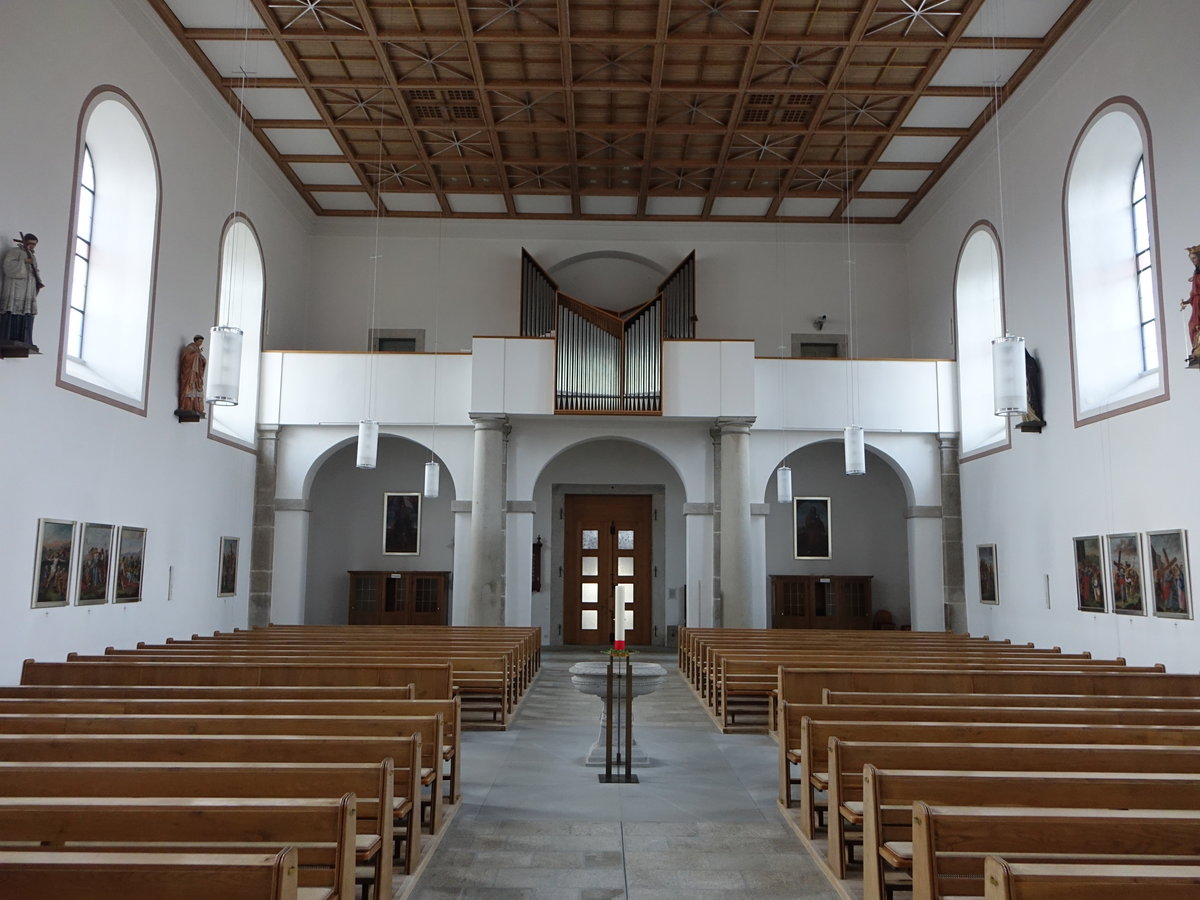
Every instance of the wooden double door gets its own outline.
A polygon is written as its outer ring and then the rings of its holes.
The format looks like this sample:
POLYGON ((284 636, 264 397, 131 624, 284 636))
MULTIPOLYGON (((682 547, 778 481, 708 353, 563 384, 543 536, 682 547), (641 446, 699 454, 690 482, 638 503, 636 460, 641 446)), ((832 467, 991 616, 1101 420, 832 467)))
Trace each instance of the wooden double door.
POLYGON ((566 644, 609 645, 613 638, 616 611, 620 609, 625 617, 626 641, 629 645, 650 645, 652 632, 652 499, 650 495, 598 495, 568 494, 564 500, 563 633, 566 644))

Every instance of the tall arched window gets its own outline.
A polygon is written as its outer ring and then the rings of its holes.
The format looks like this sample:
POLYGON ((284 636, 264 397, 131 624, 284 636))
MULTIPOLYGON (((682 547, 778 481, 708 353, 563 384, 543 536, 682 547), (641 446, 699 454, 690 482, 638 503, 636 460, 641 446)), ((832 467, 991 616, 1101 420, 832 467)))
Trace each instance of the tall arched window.
POLYGON ((1119 97, 1103 105, 1088 121, 1073 151, 1064 188, 1064 220, 1068 261, 1068 290, 1076 425, 1166 399, 1167 378, 1160 364, 1162 341, 1161 292, 1153 260, 1157 252, 1151 143, 1144 112, 1131 99, 1119 97))
POLYGON ((1155 329, 1157 320, 1153 284, 1153 269, 1149 225, 1149 206, 1146 186, 1144 157, 1139 157, 1132 181, 1130 205, 1133 232, 1138 301, 1141 324, 1141 341, 1144 373, 1158 368, 1159 360, 1155 329))
POLYGON ((264 298, 264 266, 259 242, 250 221, 240 214, 235 214, 226 222, 221 241, 218 296, 217 324, 235 326, 243 331, 238 401, 236 406, 210 405, 210 435, 250 449, 255 448, 255 437, 264 298))
POLYGON ((1000 249, 995 233, 988 223, 980 223, 971 230, 960 251, 955 280, 955 306, 961 437, 961 454, 966 457, 1005 447, 1009 441, 1008 420, 995 415, 991 341, 1004 333, 1004 322, 1000 249))
POLYGON ((89 264, 90 264, 95 201, 95 172, 90 149, 85 144, 76 215, 73 274, 69 300, 70 308, 68 325, 67 348, 68 356, 78 359, 81 355, 86 308, 89 264))
POLYGON ((92 92, 81 111, 77 137, 76 172, 72 214, 74 251, 71 255, 62 314, 66 323, 59 355, 58 384, 136 412, 145 414, 160 205, 160 179, 155 149, 142 116, 130 98, 118 89, 107 85, 92 92))

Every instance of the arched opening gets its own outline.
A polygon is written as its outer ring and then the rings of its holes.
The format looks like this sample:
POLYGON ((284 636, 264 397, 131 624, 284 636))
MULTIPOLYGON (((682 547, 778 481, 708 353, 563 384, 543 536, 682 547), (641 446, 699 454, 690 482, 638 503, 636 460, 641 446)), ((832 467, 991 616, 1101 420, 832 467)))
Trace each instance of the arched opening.
MULTIPOLYGON (((783 458, 792 471, 794 497, 806 502, 787 504, 772 503, 765 525, 766 572, 768 577, 767 627, 771 627, 774 612, 772 582, 793 577, 870 576, 871 610, 887 610, 898 628, 912 623, 909 583, 909 548, 905 515, 908 503, 903 482, 888 462, 868 447, 867 474, 848 478, 844 473, 843 447, 841 441, 824 441, 803 446, 783 458), (798 531, 804 532, 804 520, 798 523, 795 516, 824 508, 826 553, 810 552, 817 544, 805 537, 798 548, 798 531)), ((770 497, 776 497, 772 478, 770 497)))
POLYGON ((548 462, 536 480, 534 532, 543 537, 551 575, 532 598, 531 623, 542 626, 552 643, 606 643, 611 631, 610 619, 618 601, 633 614, 628 641, 661 645, 667 643, 668 633, 684 621, 686 586, 686 535, 681 511, 685 498, 683 484, 671 463, 653 449, 619 438, 602 438, 570 447, 548 462), (591 521, 610 503, 635 507, 642 525, 616 528, 635 534, 590 535, 585 532, 604 530, 591 521), (620 587, 610 595, 602 580, 610 565, 620 587), (613 553, 607 560, 600 555, 605 549, 613 553))
POLYGON ((454 563, 454 525, 451 504, 456 495, 453 479, 444 465, 438 498, 421 497, 425 464, 429 459, 429 449, 405 438, 381 434, 375 470, 356 469, 356 445, 351 442, 331 454, 313 476, 310 491, 304 620, 306 624, 346 624, 350 618, 352 597, 349 572, 406 573, 439 573, 445 582, 444 610, 447 624, 454 586, 448 578, 454 563), (397 516, 408 516, 404 529, 397 528, 397 516))

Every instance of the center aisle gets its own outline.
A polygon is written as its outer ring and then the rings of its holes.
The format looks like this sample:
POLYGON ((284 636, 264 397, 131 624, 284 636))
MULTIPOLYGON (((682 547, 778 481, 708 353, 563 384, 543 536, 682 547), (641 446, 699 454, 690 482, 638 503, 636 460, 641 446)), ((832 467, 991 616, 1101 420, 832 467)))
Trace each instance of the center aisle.
POLYGON ((673 651, 639 651, 634 661, 659 663, 669 672, 660 690, 634 700, 635 738, 652 759, 649 767, 635 769, 641 784, 599 784, 596 769, 583 766, 583 757, 599 729, 600 700, 574 690, 567 670, 576 662, 604 660, 594 649, 544 648, 540 674, 508 732, 465 732, 462 737, 463 801, 436 853, 410 894, 412 900, 463 898, 561 900, 669 900, 738 897, 832 900, 838 897, 785 823, 776 806, 776 745, 768 735, 720 734, 678 673, 673 651))

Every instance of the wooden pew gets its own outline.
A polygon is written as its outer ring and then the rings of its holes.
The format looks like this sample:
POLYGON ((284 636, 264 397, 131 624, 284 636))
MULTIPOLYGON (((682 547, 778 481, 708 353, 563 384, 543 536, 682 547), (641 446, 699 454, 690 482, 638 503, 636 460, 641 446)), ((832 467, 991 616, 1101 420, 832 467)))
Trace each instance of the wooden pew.
POLYGON ((382 686, 340 686, 318 685, 264 686, 240 685, 133 685, 39 684, 33 685, 0 686, 0 699, 56 698, 194 700, 220 699, 229 700, 285 700, 296 701, 348 699, 382 701, 414 699, 415 692, 412 685, 382 686))
MULTIPOLYGON (((904 770, 882 769, 868 763, 862 776, 863 868, 864 900, 883 900, 889 860, 897 870, 907 871, 911 865, 912 827, 912 804, 918 800, 939 806, 973 806, 1064 807, 1118 809, 1139 808, 1200 810, 1200 774, 1169 774, 1106 772, 1042 772, 1020 771, 990 772, 943 770, 904 770)), ((829 860, 832 867, 836 851, 830 843, 829 860)), ((844 865, 834 867, 845 878, 844 865)))
POLYGON ((984 868, 985 900, 1064 900, 1068 898, 1086 898, 1090 900, 1192 900, 1200 895, 1200 866, 1071 864, 1009 862, 999 857, 987 857, 984 868))
MULTIPOLYGON (((419 735, 391 738, 383 737, 288 735, 51 734, 0 734, 0 760, 20 762, 71 761, 215 762, 356 763, 377 763, 387 758, 393 758, 396 771, 408 778, 408 770, 415 765, 424 774, 419 765, 421 754, 419 735)), ((438 804, 430 808, 432 834, 441 828, 440 808, 438 804)))
POLYGON ((419 737, 421 782, 430 788, 427 801, 420 792, 412 798, 427 807, 431 833, 436 833, 441 817, 442 800, 441 777, 444 744, 442 715, 379 718, 338 716, 190 716, 120 714, 114 715, 75 713, 56 715, 14 714, 0 713, 0 734, 102 734, 143 735, 156 734, 179 735, 326 735, 368 737, 419 737))
POLYGON ((71 713, 189 716, 351 716, 355 717, 420 716, 443 715, 443 761, 447 764, 443 779, 447 785, 445 800, 452 804, 460 800, 461 723, 459 698, 448 700, 361 700, 290 699, 280 700, 176 698, 137 697, 125 699, 117 697, 0 697, 0 714, 20 714, 57 715, 71 713))
POLYGON ((976 706, 1145 708, 1164 709, 1200 709, 1200 697, 1181 696, 1177 697, 1153 696, 1066 694, 943 693, 850 692, 825 690, 821 701, 828 705, 976 706))
POLYGON ((21 685, 102 685, 299 686, 332 686, 353 687, 414 685, 416 699, 450 699, 453 695, 453 672, 450 663, 421 665, 393 664, 344 664, 322 663, 299 664, 262 662, 250 663, 125 661, 116 658, 106 661, 39 662, 28 658, 23 664, 21 685))
POLYGON ((356 823, 359 840, 359 860, 373 862, 373 883, 390 886, 396 837, 394 826, 398 818, 405 821, 405 852, 400 861, 406 874, 414 871, 420 855, 420 828, 415 824, 413 795, 396 796, 396 786, 405 791, 419 790, 419 783, 411 769, 398 780, 390 757, 379 764, 357 764, 76 762, 0 763, 0 797, 93 797, 330 798, 353 792, 357 800, 356 823), (381 851, 370 859, 363 848, 377 842, 381 851), (373 842, 363 840, 363 836, 374 836, 373 842))
MULTIPOLYGON (((780 805, 788 809, 792 802, 792 785, 803 783, 805 755, 801 727, 804 717, 827 722, 841 721, 868 722, 919 722, 1004 723, 1153 726, 1200 726, 1200 709, 1168 709, 1081 707, 1015 707, 911 706, 889 705, 884 706, 809 704, 784 703, 778 717, 780 805), (798 777, 791 776, 792 765, 801 769, 798 777)), ((821 746, 815 746, 812 752, 817 755, 810 773, 814 777, 825 771, 821 746)))
POLYGON ((289 846, 273 854, 227 854, 0 851, 0 884, 8 897, 52 897, 65 900, 209 900, 216 897, 226 900, 324 900, 332 892, 318 888, 298 889, 297 851, 289 846))
POLYGON ((873 669, 790 668, 782 666, 779 671, 779 698, 781 702, 820 703, 825 689, 836 691, 885 690, 907 692, 961 692, 1007 694, 1110 694, 1193 697, 1200 696, 1200 676, 1160 672, 1131 667, 1118 671, 1083 672, 1079 671, 1000 671, 948 670, 896 667, 873 669))
POLYGON ((1014 744, 1027 743, 1106 744, 1200 746, 1200 726, 1137 726, 1060 723, 1052 724, 997 722, 884 722, 822 721, 804 717, 801 722, 801 753, 799 762, 801 777, 799 828, 810 838, 816 825, 815 793, 828 787, 828 744, 830 738, 884 742, 934 742, 1014 744))
POLYGON ((451 665, 454 690, 463 700, 488 713, 501 727, 505 727, 519 699, 519 692, 514 664, 504 656, 491 656, 454 654, 438 655, 426 647, 422 653, 414 652, 402 655, 379 652, 350 643, 338 649, 325 645, 308 648, 247 648, 197 650, 182 644, 165 651, 108 649, 104 655, 68 654, 68 662, 92 663, 113 660, 147 662, 210 662, 291 664, 296 665, 321 664, 344 664, 352 660, 358 665, 440 665, 448 661, 451 665))
POLYGON ((92 852, 105 848, 123 852, 200 852, 217 849, 235 852, 274 852, 286 846, 297 846, 300 884, 332 889, 335 900, 351 900, 354 895, 355 865, 355 797, 348 794, 336 799, 295 799, 261 798, 254 800, 175 798, 0 798, 0 842, 9 845, 6 849, 51 852, 80 849, 75 845, 84 844, 92 852))
POLYGON ((1200 863, 1200 811, 1136 809, 1125 810, 1006 807, 971 807, 935 806, 917 800, 913 805, 913 900, 935 900, 947 897, 984 897, 984 861, 987 856, 1030 855, 1062 855, 1067 863, 1086 855, 1095 860, 1099 855, 1117 857, 1110 862, 1135 862, 1137 857, 1148 857, 1147 862, 1171 862, 1200 863))

